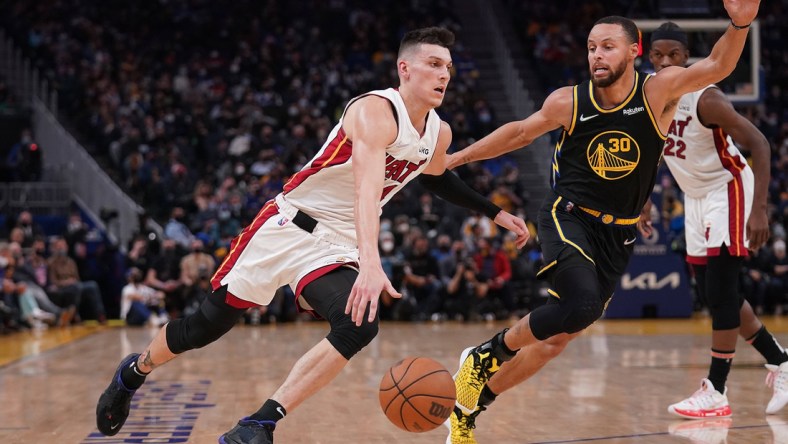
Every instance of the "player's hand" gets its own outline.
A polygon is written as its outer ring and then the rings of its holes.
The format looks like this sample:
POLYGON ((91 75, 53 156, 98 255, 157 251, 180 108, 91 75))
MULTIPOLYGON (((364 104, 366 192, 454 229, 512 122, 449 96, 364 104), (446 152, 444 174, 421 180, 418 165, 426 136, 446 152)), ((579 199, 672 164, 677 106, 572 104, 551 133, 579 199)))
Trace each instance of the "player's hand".
POLYGON ((734 23, 739 26, 745 26, 751 23, 756 17, 758 12, 760 1, 758 0, 724 0, 724 5, 729 16, 734 23))
POLYGON ((376 316, 380 294, 384 291, 394 298, 399 298, 403 295, 396 291, 380 265, 375 266, 362 266, 358 276, 353 286, 346 305, 345 314, 350 314, 352 321, 358 326, 362 325, 367 306, 369 304, 369 309, 368 322, 373 322, 376 316))
POLYGON ((517 235, 515 242, 518 249, 524 247, 530 236, 530 233, 523 219, 515 216, 507 212, 502 210, 495 217, 494 222, 498 225, 511 231, 517 235))
POLYGON ((765 211, 757 211, 753 210, 746 224, 746 234, 749 241, 749 249, 754 252, 758 251, 768 240, 770 233, 768 221, 768 218, 765 211))
POLYGON ((648 238, 652 235, 653 231, 651 216, 652 201, 649 198, 641 211, 640 218, 637 224, 637 227, 641 234, 644 238, 648 238))

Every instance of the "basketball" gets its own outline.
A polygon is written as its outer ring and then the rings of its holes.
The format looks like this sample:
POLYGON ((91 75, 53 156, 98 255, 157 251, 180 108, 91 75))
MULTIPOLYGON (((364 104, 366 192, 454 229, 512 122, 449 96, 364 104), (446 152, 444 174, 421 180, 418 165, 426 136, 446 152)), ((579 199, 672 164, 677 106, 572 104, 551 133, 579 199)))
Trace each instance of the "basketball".
POLYGON ((451 374, 437 361, 424 357, 407 357, 388 369, 381 380, 379 392, 379 400, 383 412, 392 423, 403 430, 411 432, 427 432, 443 424, 453 411, 456 399, 455 385, 451 374))

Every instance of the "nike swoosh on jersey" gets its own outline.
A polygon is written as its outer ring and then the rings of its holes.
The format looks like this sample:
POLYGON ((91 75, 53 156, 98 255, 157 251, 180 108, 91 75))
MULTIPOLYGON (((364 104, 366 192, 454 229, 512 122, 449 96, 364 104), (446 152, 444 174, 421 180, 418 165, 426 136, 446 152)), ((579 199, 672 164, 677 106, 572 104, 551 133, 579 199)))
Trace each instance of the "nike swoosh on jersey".
POLYGON ((635 242, 636 240, 636 238, 631 238, 633 239, 628 239, 624 241, 624 246, 629 245, 635 242))
POLYGON ((598 116, 600 114, 597 114, 589 116, 584 116, 581 114, 580 118, 579 116, 579 121, 584 122, 588 120, 592 119, 598 116))

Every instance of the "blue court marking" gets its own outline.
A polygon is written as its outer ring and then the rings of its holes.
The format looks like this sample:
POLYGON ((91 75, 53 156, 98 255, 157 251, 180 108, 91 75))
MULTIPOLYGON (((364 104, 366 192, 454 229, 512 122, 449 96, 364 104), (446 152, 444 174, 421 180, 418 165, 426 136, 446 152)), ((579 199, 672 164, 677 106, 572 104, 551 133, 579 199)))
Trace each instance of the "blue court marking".
POLYGON ((110 437, 104 435, 94 429, 80 444, 114 443, 187 443, 200 413, 206 409, 213 408, 215 404, 205 403, 211 382, 207 380, 196 381, 149 381, 135 393, 131 406, 131 411, 128 419, 118 434, 110 437))

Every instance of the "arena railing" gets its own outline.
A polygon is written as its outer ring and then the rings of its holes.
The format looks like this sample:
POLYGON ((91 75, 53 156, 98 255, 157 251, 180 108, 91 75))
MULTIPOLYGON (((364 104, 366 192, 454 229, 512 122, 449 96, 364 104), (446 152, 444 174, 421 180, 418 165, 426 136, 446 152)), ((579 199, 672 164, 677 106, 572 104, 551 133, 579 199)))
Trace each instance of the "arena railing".
MULTIPOLYGON (((32 113, 34 138, 42 149, 44 169, 50 176, 66 183, 71 191, 71 199, 78 203, 91 217, 123 249, 138 228, 138 216, 144 210, 116 184, 100 167, 92 157, 60 123, 57 117, 58 102, 57 91, 50 88, 46 79, 42 79, 38 69, 26 58, 8 35, 0 28, 0 73, 24 107, 29 107, 32 113), (103 210, 113 210, 117 212, 117 217, 110 220, 107 226, 99 216, 103 210)), ((151 222, 151 227, 161 233, 161 226, 151 222)))

